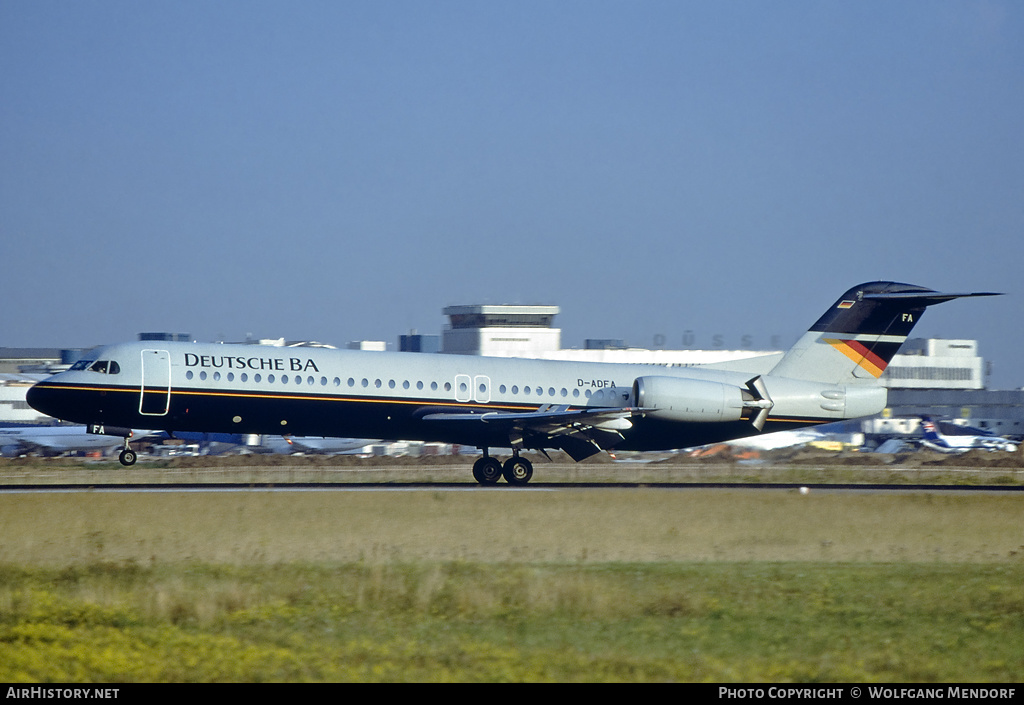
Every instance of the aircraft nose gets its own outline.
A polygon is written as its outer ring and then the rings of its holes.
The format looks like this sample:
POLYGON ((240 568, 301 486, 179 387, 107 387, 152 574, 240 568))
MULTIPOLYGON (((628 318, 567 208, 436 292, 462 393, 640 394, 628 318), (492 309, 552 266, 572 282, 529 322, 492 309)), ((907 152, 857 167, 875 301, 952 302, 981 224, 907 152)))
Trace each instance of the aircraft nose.
POLYGON ((26 401, 30 407, 38 411, 37 403, 39 402, 39 392, 37 391, 40 383, 36 383, 26 391, 26 401))
POLYGON ((55 396, 53 387, 45 382, 38 382, 26 391, 26 401, 30 407, 44 414, 59 418, 55 396))

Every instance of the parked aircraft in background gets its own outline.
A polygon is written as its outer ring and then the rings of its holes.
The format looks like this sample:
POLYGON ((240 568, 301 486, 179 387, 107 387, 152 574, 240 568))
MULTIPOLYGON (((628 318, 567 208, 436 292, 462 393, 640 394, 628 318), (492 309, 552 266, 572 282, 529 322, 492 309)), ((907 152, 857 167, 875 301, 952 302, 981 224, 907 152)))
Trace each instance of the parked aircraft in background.
POLYGON ((968 427, 958 427, 959 433, 945 434, 939 429, 939 425, 929 417, 923 415, 921 424, 923 437, 919 442, 922 446, 941 453, 950 454, 959 454, 975 449, 994 451, 1016 451, 1019 445, 1018 441, 1007 439, 982 430, 968 427))
POLYGON ((303 453, 308 454, 339 454, 355 452, 379 442, 373 439, 353 438, 341 438, 274 436, 266 436, 262 439, 260 448, 274 453, 283 454, 303 453))
MULTIPOLYGON (((99 349, 67 371, 41 381, 27 392, 30 406, 53 417, 94 425, 111 435, 140 424, 165 430, 337 437, 341 436, 450 443, 483 449, 472 470, 479 483, 526 484, 534 474, 531 462, 519 454, 526 449, 561 449, 578 461, 601 451, 678 449, 877 414, 886 406, 886 391, 877 380, 928 306, 966 296, 987 296, 991 293, 951 294, 895 282, 870 282, 845 292, 769 371, 759 360, 688 367, 514 359, 438 354, 373 352, 314 348, 256 350, 246 345, 146 342, 119 344, 99 349), (512 456, 503 463, 488 454, 490 448, 511 448, 512 456)), ((135 458, 126 441, 121 461, 129 465, 135 458)))
MULTIPOLYGON (((15 427, 0 427, 0 454, 8 457, 34 453, 46 455, 59 455, 72 452, 107 451, 125 444, 125 440, 115 436, 90 434, 84 426, 19 426, 15 427)), ((140 431, 136 430, 131 437, 138 439, 151 435, 152 431, 140 431)))
POLYGON ((162 432, 158 435, 163 438, 186 442, 198 446, 202 455, 215 455, 240 450, 255 453, 295 454, 299 453, 314 454, 338 454, 352 452, 379 442, 373 439, 274 436, 256 436, 249 434, 186 432, 179 431, 174 433, 162 432))
POLYGON ((805 445, 826 439, 826 436, 812 429, 806 430, 782 431, 743 438, 728 442, 729 447, 766 451, 805 445))

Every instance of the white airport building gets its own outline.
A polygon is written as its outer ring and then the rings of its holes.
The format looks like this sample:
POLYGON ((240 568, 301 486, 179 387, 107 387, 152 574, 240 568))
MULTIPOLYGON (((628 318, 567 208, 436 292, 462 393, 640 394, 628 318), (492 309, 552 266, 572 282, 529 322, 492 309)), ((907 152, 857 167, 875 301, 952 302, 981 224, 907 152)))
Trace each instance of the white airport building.
POLYGON ((0 373, 0 424, 34 424, 47 423, 53 420, 28 406, 26 400, 26 393, 33 384, 46 375, 30 375, 6 373, 0 373))
POLYGON ((449 306, 442 311, 450 320, 449 326, 443 330, 441 352, 453 354, 535 358, 561 348, 561 330, 553 325, 554 318, 559 312, 559 307, 535 305, 468 305, 464 306, 449 306))
MULTIPOLYGON (((767 372, 782 356, 785 351, 666 349, 647 349, 626 347, 621 341, 589 340, 584 348, 561 348, 561 329, 554 327, 554 318, 559 312, 558 306, 498 305, 463 305, 444 308, 450 322, 442 334, 442 353, 615 363, 648 364, 676 367, 711 364, 726 365, 732 361, 760 358, 767 372)), ((908 339, 882 376, 882 383, 890 388, 979 390, 984 388, 984 360, 978 353, 978 342, 973 340, 908 339)))

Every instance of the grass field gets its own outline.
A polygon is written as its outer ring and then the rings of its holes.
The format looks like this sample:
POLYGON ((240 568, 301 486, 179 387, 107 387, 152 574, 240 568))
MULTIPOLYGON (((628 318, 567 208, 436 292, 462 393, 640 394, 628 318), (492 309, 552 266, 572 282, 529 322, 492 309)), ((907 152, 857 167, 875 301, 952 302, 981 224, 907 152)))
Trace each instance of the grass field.
POLYGON ((797 561, 854 562, 999 562, 1024 560, 1023 496, 971 492, 896 493, 760 490, 560 489, 548 491, 471 488, 410 491, 265 491, 137 493, 95 492, 0 495, 0 563, 56 567, 97 562, 149 565, 187 561, 243 565, 291 562, 413 561, 536 562, 797 561))
POLYGON ((1024 677, 1024 530, 1021 497, 973 492, 914 494, 737 490, 567 489, 517 491, 484 489, 12 494, 0 495, 0 681, 560 681, 1021 681, 1024 677))
POLYGON ((151 567, 93 565, 57 570, 3 568, 0 573, 0 681, 113 682, 200 681, 581 681, 844 682, 1019 681, 1024 673, 1024 602, 1020 593, 1024 570, 1020 564, 958 564, 680 563, 526 564, 424 562, 344 565, 296 563, 239 567, 192 564, 151 567))

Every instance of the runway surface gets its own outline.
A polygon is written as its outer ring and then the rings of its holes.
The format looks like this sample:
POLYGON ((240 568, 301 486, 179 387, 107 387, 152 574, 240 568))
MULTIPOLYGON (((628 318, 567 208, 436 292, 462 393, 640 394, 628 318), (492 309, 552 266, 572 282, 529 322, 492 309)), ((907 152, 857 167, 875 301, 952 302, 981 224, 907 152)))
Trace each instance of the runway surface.
POLYGON ((553 492, 561 490, 618 489, 707 490, 711 489, 738 490, 829 492, 897 492, 1024 493, 1024 486, 1016 485, 882 484, 847 483, 843 484, 740 483, 637 483, 615 482, 540 483, 524 486, 513 487, 503 484, 482 486, 472 483, 350 483, 214 483, 110 484, 94 485, 72 484, 25 484, 0 486, 0 494, 25 493, 112 492, 243 492, 247 491, 294 492, 346 492, 367 491, 390 492, 440 491, 453 492, 553 492))
POLYGON ((944 458, 936 462, 896 463, 857 457, 854 463, 827 459, 811 464, 742 461, 664 462, 657 460, 577 463, 536 459, 533 481, 525 487, 513 487, 502 481, 493 486, 477 486, 470 473, 472 457, 381 459, 330 458, 325 456, 265 457, 236 456, 187 458, 165 461, 142 459, 137 465, 126 468, 111 460, 87 461, 64 459, 0 462, 0 494, 19 492, 130 492, 183 491, 196 492, 283 491, 322 492, 365 491, 514 493, 549 492, 567 490, 633 490, 642 488, 682 492, 722 489, 792 492, 806 486, 809 492, 955 492, 1024 493, 1024 468, 983 466, 989 455, 972 458, 944 458))

